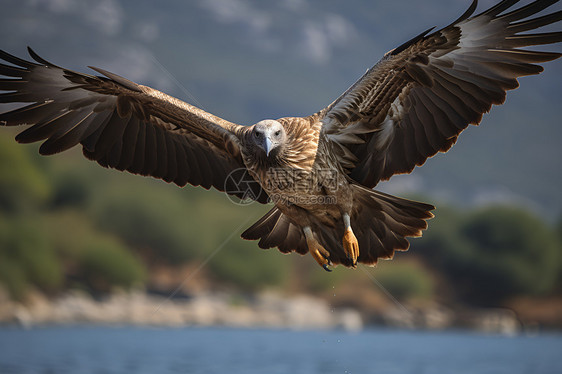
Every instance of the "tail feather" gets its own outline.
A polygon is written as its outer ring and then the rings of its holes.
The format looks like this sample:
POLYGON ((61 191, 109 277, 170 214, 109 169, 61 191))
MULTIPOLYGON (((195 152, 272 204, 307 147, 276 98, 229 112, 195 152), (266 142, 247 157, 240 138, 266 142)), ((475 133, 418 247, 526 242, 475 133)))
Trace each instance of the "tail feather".
POLYGON ((241 237, 248 240, 257 240, 262 238, 262 236, 266 235, 272 230, 276 223, 282 213, 276 208, 273 208, 265 215, 261 218, 249 228, 242 233, 241 237))
MULTIPOLYGON (((433 205, 405 199, 390 195, 353 184, 355 197, 354 208, 351 217, 351 225, 358 239, 360 251, 359 262, 375 265, 378 259, 391 259, 396 251, 406 251, 409 247, 409 243, 406 237, 418 237, 422 235, 422 231, 427 228, 426 220, 433 217, 431 210, 435 209, 433 205)), ((349 266, 350 262, 344 254, 339 259, 342 264, 349 266)))
POLYGON ((300 227, 294 225, 276 206, 263 217, 242 233, 241 238, 248 240, 259 240, 258 247, 265 249, 278 247, 281 252, 288 253, 295 251, 301 254, 305 254, 308 250, 304 236, 300 227))
MULTIPOLYGON (((353 184, 354 202, 354 208, 351 214, 351 225, 359 242, 360 253, 358 261, 370 265, 376 264, 379 259, 391 259, 396 251, 406 251, 409 247, 408 237, 417 237, 422 235, 422 231, 427 228, 426 220, 433 217, 431 210, 435 209, 432 205, 400 198, 353 184)), ((275 207, 242 234, 242 238, 250 240, 259 240, 258 246, 263 249, 277 247, 282 253, 296 252, 303 254, 308 252, 305 238, 301 227, 294 223, 276 207, 275 207)), ((320 243, 330 252, 330 259, 334 264, 353 265, 346 255, 342 243, 342 239, 344 232, 343 222, 332 227, 325 225, 311 217, 314 223, 312 229, 320 243)))
POLYGON ((258 244, 261 248, 269 248, 274 247, 278 245, 278 243, 283 243, 287 237, 290 227, 290 223, 281 214, 268 234, 262 237, 258 244))

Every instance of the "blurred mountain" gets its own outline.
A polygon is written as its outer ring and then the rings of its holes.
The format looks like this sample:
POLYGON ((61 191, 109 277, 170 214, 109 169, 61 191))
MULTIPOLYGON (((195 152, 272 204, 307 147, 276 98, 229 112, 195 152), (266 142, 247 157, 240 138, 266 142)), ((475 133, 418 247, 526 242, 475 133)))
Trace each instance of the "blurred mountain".
MULTIPOLYGON (((147 0, 129 2, 113 0, 3 0, 0 16, 0 48, 24 58, 26 45, 32 46, 41 56, 54 63, 74 70, 87 71, 87 65, 97 66, 169 93, 233 122, 250 125, 264 118, 310 114, 326 106, 336 98, 387 51, 431 26, 446 26, 469 6, 470 0, 382 1, 287 0, 272 2, 253 0, 213 0, 156 2, 147 0)), ((457 145, 445 156, 439 155, 409 176, 399 176, 381 186, 392 193, 428 195, 435 200, 471 205, 503 202, 523 205, 553 220, 562 213, 562 176, 560 164, 562 157, 562 108, 562 64, 558 61, 546 65, 546 71, 540 76, 520 79, 522 87, 510 93, 506 104, 492 109, 478 129, 472 127, 461 136, 457 145)), ((479 10, 491 6, 495 1, 482 1, 479 10)), ((541 49, 562 52, 561 45, 541 49)), ((562 5, 556 4, 551 10, 560 10, 562 5)))

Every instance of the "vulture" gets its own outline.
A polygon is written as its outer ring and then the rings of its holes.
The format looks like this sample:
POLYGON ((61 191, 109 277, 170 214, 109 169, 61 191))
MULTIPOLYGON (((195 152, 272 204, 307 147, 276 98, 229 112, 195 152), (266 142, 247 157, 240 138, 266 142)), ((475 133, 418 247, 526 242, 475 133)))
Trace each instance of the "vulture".
POLYGON ((79 73, 50 63, 28 48, 31 62, 0 50, 0 103, 24 103, 16 109, 0 114, 0 124, 7 126, 28 125, 15 139, 21 143, 43 142, 38 151, 43 155, 55 154, 80 144, 85 157, 105 167, 156 178, 181 186, 188 184, 216 189, 239 198, 272 204, 272 208, 241 235, 244 239, 257 240, 260 248, 277 248, 284 253, 308 253, 326 270, 337 264, 355 268, 359 263, 375 265, 378 259, 391 259, 395 251, 405 251, 410 246, 407 237, 420 237, 432 215, 433 206, 379 192, 373 187, 396 174, 409 173, 436 153, 448 151, 468 124, 478 124, 493 104, 503 104, 507 91, 518 87, 518 77, 540 73, 544 69, 538 64, 557 59, 562 54, 520 48, 562 42, 562 32, 531 32, 562 20, 562 11, 536 15, 559 1, 537 0, 516 8, 517 0, 505 0, 475 16, 477 4, 474 0, 467 11, 449 25, 439 30, 429 29, 387 53, 355 83, 328 106, 309 116, 261 120, 251 126, 238 125, 156 90, 99 68, 89 67, 100 75, 79 73))

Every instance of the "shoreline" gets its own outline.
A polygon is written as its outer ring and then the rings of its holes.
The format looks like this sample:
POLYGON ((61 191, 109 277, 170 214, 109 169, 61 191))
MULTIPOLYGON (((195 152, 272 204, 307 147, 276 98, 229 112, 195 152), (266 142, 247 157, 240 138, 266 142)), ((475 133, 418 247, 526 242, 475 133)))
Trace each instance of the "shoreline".
POLYGON ((0 325, 13 325, 28 328, 43 326, 88 325, 107 326, 188 327, 264 328, 298 330, 327 330, 340 329, 352 332, 371 327, 389 327, 405 329, 442 330, 461 329, 508 336, 524 333, 535 334, 539 332, 539 326, 524 326, 513 311, 506 309, 474 309, 455 312, 443 306, 434 304, 423 307, 408 306, 407 310, 389 307, 368 315, 352 308, 331 306, 323 299, 306 295, 287 296, 271 292, 264 292, 251 297, 245 297, 235 294, 203 292, 180 298, 168 298, 138 290, 127 292, 116 292, 97 299, 84 292, 73 290, 51 299, 35 291, 24 305, 4 298, 0 304, 0 325))
POLYGON ((11 302, 0 304, 0 324, 11 324, 28 327, 47 325, 87 324, 100 325, 118 325, 168 327, 201 326, 221 326, 247 328, 282 328, 298 330, 329 329, 340 328, 349 331, 358 331, 363 329, 363 320, 359 312, 348 308, 332 308, 322 300, 304 295, 288 298, 272 293, 260 294, 249 300, 227 294, 201 293, 188 298, 179 298, 171 299, 138 291, 114 293, 100 299, 95 299, 86 293, 78 291, 70 291, 51 300, 38 293, 34 293, 26 304, 11 302))

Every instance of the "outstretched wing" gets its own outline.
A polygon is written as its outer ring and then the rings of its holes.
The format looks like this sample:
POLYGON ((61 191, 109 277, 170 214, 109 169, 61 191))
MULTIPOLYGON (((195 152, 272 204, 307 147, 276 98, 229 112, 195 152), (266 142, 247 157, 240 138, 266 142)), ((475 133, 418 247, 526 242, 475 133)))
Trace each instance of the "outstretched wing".
POLYGON ((0 74, 9 78, 0 79, 0 91, 8 91, 0 94, 0 103, 32 103, 14 110, 0 114, 0 125, 33 125, 17 135, 16 140, 23 143, 43 141, 39 151, 44 156, 64 151, 80 143, 87 158, 96 161, 103 166, 161 179, 182 186, 188 183, 206 188, 214 187, 242 198, 253 197, 261 202, 267 202, 267 196, 245 170, 240 154, 237 134, 243 131, 243 127, 229 122, 154 89, 137 84, 114 74, 98 68, 91 68, 104 76, 95 76, 74 72, 49 63, 29 49, 30 56, 37 62, 25 61, 0 50, 0 58, 9 64, 0 64, 0 74), (250 193, 239 188, 240 183, 253 189, 250 193))
POLYGON ((528 18, 557 2, 557 0, 539 0, 506 13, 518 0, 505 0, 485 12, 471 17, 477 5, 474 0, 470 8, 456 21, 441 30, 431 33, 431 29, 386 54, 382 59, 331 105, 319 113, 324 124, 324 131, 332 142, 342 165, 348 169, 352 178, 365 186, 373 187, 381 180, 385 180, 398 173, 408 173, 438 152, 446 152, 456 141, 459 134, 470 124, 478 124, 492 105, 504 103, 507 90, 518 88, 517 77, 540 73, 544 68, 535 64, 557 59, 561 54, 518 49, 526 46, 548 44, 562 41, 562 32, 536 33, 522 33, 562 20, 562 10, 535 18, 528 18))

